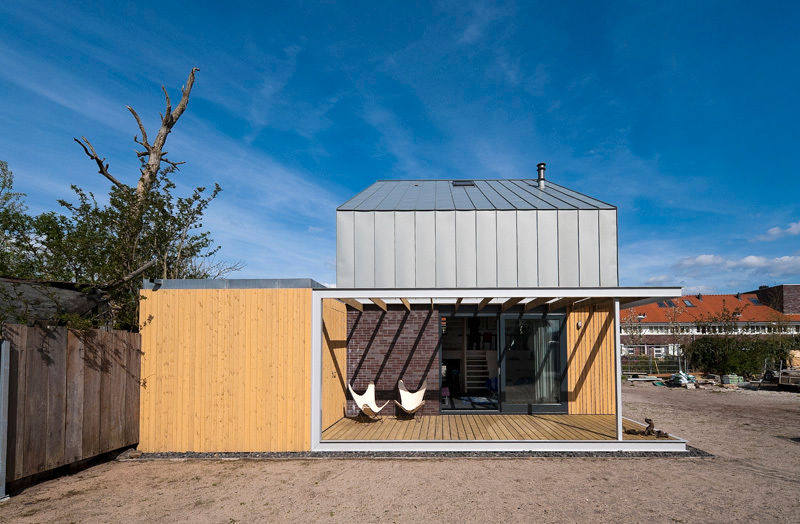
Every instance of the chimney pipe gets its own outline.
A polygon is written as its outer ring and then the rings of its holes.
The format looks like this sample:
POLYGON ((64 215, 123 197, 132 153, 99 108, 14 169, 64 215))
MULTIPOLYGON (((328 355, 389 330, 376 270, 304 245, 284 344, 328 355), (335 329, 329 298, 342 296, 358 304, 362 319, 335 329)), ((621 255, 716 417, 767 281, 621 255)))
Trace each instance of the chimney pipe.
POLYGON ((539 189, 545 189, 545 175, 546 163, 539 163, 537 166, 538 176, 537 180, 539 189))

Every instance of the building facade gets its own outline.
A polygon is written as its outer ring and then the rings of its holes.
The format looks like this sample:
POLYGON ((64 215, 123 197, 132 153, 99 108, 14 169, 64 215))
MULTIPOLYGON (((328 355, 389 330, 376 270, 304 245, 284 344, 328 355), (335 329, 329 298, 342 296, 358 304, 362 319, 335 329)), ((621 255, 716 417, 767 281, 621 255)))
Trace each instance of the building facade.
POLYGON ((793 313, 795 301, 800 299, 800 285, 782 285, 744 293, 712 295, 688 295, 662 300, 649 304, 626 308, 621 313, 621 350, 623 355, 636 356, 646 355, 658 358, 680 356, 683 347, 698 337, 734 332, 738 333, 764 336, 778 333, 795 335, 800 333, 800 313, 793 313))

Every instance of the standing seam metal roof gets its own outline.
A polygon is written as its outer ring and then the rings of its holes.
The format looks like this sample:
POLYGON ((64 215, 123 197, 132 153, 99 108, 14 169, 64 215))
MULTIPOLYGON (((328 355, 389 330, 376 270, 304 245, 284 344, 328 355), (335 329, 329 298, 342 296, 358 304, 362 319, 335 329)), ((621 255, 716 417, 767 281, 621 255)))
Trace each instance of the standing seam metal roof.
POLYGON ((616 209, 616 207, 560 185, 548 180, 544 190, 539 189, 536 179, 506 179, 486 180, 476 179, 473 186, 454 186, 451 180, 379 180, 337 208, 338 211, 380 211, 469 210, 600 209, 616 209))

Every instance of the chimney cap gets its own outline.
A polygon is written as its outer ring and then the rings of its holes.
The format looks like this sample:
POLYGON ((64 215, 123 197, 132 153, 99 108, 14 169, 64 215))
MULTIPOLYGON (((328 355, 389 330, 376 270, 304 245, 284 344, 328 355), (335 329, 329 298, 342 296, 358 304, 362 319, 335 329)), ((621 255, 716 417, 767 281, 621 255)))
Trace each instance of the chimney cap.
POLYGON ((545 187, 545 168, 546 164, 544 162, 537 164, 537 169, 538 175, 537 180, 539 189, 544 191, 545 187))

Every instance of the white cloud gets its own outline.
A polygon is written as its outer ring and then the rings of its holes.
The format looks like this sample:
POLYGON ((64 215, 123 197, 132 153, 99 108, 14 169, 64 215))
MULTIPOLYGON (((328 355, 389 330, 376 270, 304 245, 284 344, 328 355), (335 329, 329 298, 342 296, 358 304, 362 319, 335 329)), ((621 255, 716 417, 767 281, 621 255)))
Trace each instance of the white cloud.
POLYGON ((664 274, 659 275, 648 278, 644 283, 649 286, 655 286, 670 285, 675 283, 674 277, 664 274))
POLYGON ((687 286, 683 287, 683 295, 709 294, 714 293, 716 290, 712 287, 704 285, 696 285, 692 286, 687 286))
POLYGON ((720 265, 725 263, 725 259, 719 255, 705 254, 692 257, 686 257, 681 259, 676 265, 680 268, 690 268, 711 266, 716 265, 720 265))
POLYGON ((698 255, 698 256, 682 258, 675 266, 679 269, 692 270, 696 273, 709 271, 716 272, 723 270, 730 271, 746 271, 777 278, 783 277, 800 276, 800 255, 790 255, 772 258, 756 255, 751 255, 736 259, 728 258, 718 255, 698 255))
POLYGON ((772 227, 764 234, 757 237, 757 240, 764 241, 769 241, 778 239, 787 236, 800 235, 800 220, 789 224, 786 228, 777 227, 772 227))

